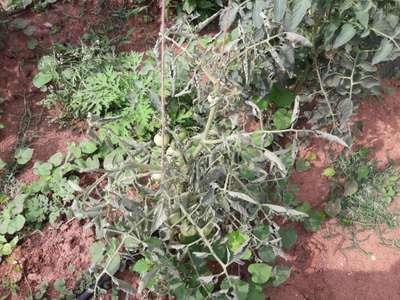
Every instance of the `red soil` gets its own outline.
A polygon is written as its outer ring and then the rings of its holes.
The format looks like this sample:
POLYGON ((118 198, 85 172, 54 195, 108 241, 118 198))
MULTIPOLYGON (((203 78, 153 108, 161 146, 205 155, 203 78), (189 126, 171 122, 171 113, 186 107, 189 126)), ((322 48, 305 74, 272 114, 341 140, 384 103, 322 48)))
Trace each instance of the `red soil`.
MULTIPOLYGON (((35 150, 33 161, 19 176, 25 183, 34 179, 31 169, 32 163, 37 160, 45 160, 55 152, 65 150, 67 143, 81 139, 83 134, 67 129, 60 129, 55 125, 49 124, 47 117, 51 113, 36 104, 45 96, 31 85, 31 81, 36 72, 36 61, 53 43, 61 42, 77 43, 88 27, 96 23, 103 13, 96 1, 91 0, 79 5, 66 3, 57 5, 39 14, 27 12, 20 16, 36 26, 37 30, 33 35, 39 42, 41 49, 33 51, 26 49, 27 37, 20 32, 7 32, 6 48, 0 52, 0 96, 5 98, 1 120, 7 128, 0 130, 0 158, 9 162, 16 143, 21 120, 26 107, 31 110, 33 120, 28 129, 26 142, 30 144, 35 150), (60 27, 61 32, 51 35, 49 24, 60 27), (85 9, 85 18, 80 17, 81 6, 85 9)), ((364 232, 356 234, 359 244, 368 254, 353 248, 350 231, 343 229, 332 220, 325 223, 321 231, 311 234, 300 230, 298 243, 290 253, 287 261, 281 262, 293 267, 292 276, 288 282, 279 288, 266 290, 266 295, 272 299, 400 299, 400 258, 398 250, 382 245, 374 232, 364 232)), ((57 279, 64 278, 70 288, 80 272, 88 267, 89 261, 88 248, 94 239, 93 232, 84 230, 77 220, 55 228, 48 226, 40 233, 35 233, 24 240, 7 261, 0 265, 0 284, 13 278, 18 281, 21 288, 20 299, 32 288, 43 281, 52 282, 57 279), (74 270, 67 268, 73 264, 74 270), (20 272, 15 271, 21 266, 20 272)), ((390 159, 400 164, 400 148, 396 147, 399 143, 400 84, 397 84, 397 93, 382 99, 363 102, 355 119, 363 121, 363 130, 358 139, 358 143, 375 149, 372 155, 384 164, 390 159)), ((301 155, 305 155, 311 151, 317 154, 317 159, 310 170, 304 173, 293 175, 292 180, 301 188, 298 194, 299 200, 308 201, 315 207, 322 209, 329 191, 330 180, 320 174, 328 163, 327 151, 332 145, 320 140, 314 140, 307 149, 302 150, 301 155)), ((128 19, 127 27, 134 28, 133 35, 121 50, 142 50, 157 37, 159 23, 155 22, 147 24, 140 16, 128 19)), ((125 274, 120 275, 135 286, 137 279, 125 274)), ((388 233, 390 237, 399 238, 400 230, 388 233)), ((110 1, 111 5, 118 5, 120 1, 110 1)), ((0 290, 0 296, 6 292, 0 290)))
MULTIPOLYGON (((353 232, 349 229, 345 229, 334 220, 330 220, 324 224, 321 230, 315 233, 308 233, 303 230, 300 231, 298 242, 290 254, 288 261, 282 263, 293 267, 293 274, 287 283, 276 289, 266 289, 266 295, 272 299, 280 300, 305 299, 341 299, 365 299, 369 300, 388 299, 400 299, 400 253, 398 248, 383 245, 381 240, 374 231, 353 232)), ((363 121, 363 130, 357 138, 356 147, 361 145, 373 148, 371 158, 379 160, 382 166, 390 160, 394 160, 398 166, 400 162, 399 133, 400 119, 398 118, 400 111, 400 84, 391 84, 398 89, 393 95, 387 95, 381 99, 372 99, 361 103, 358 114, 354 117, 355 121, 359 120, 363 121)), ((298 184, 300 190, 298 196, 300 200, 308 201, 315 207, 321 209, 328 195, 330 183, 328 179, 321 175, 323 169, 330 164, 326 154, 331 146, 322 141, 312 142, 310 147, 302 151, 302 156, 311 151, 317 154, 318 159, 309 171, 299 174, 294 174, 293 181, 298 184)), ((400 229, 391 231, 387 231, 384 235, 386 239, 400 239, 400 229)), ((393 209, 400 207, 400 198, 393 202, 393 209)))
MULTIPOLYGON (((10 163, 18 139, 24 137, 21 141, 34 149, 33 159, 18 175, 18 179, 26 183, 32 182, 36 177, 31 169, 35 161, 44 161, 58 151, 66 151, 67 144, 84 138, 83 131, 71 128, 60 128, 59 125, 50 123, 50 119, 57 115, 57 111, 49 111, 38 104, 46 95, 32 86, 32 79, 37 71, 36 65, 41 56, 46 54, 54 43, 79 43, 81 37, 93 27, 103 26, 104 17, 110 14, 110 9, 121 8, 126 1, 120 0, 107 1, 105 5, 99 0, 91 0, 73 3, 59 3, 40 13, 26 11, 18 16, 38 28, 30 38, 19 31, 10 29, 5 32, 5 47, 0 52, 0 95, 5 101, 1 106, 0 122, 6 126, 0 130, 0 158, 10 163), (27 49, 26 44, 32 38, 39 40, 39 46, 33 51, 27 49), (30 124, 21 124, 24 114, 29 116, 30 124), (51 29, 57 26, 61 30, 51 35, 51 29), (83 10, 85 17, 80 17, 83 10)), ((24 240, 7 260, 0 265, 0 298, 8 295, 8 291, 2 289, 2 285, 8 282, 17 282, 19 287, 18 298, 11 299, 25 299, 31 289, 35 290, 38 284, 46 281, 50 284, 58 279, 65 279, 68 287, 72 287, 79 274, 88 268, 90 261, 89 248, 94 240, 93 231, 83 229, 82 224, 75 220, 55 228, 48 226, 41 232, 36 232, 24 240)), ((141 14, 129 18, 123 25, 122 32, 133 29, 127 41, 120 49, 124 51, 134 50, 143 51, 153 44, 158 35, 159 24, 157 18, 152 22, 147 22, 141 14)), ((158 7, 154 5, 149 7, 147 14, 157 15, 158 7)), ((50 297, 55 298, 56 294, 52 293, 50 297)))
MULTIPOLYGON (((19 288, 18 297, 13 299, 25 299, 29 294, 30 289, 34 290, 37 285, 46 282, 51 284, 58 279, 65 279, 67 288, 73 288, 76 280, 83 271, 87 270, 90 264, 90 258, 89 249, 94 240, 94 232, 90 229, 85 229, 80 222, 74 220, 61 225, 58 229, 49 225, 41 232, 37 231, 33 233, 26 239, 22 245, 16 248, 11 256, 7 258, 7 263, 0 264, 0 273, 3 280, 12 280, 19 283, 19 288)), ((0 295, 6 295, 6 291, 0 287, 0 295)), ((55 296, 57 293, 50 289, 50 296, 55 296)))

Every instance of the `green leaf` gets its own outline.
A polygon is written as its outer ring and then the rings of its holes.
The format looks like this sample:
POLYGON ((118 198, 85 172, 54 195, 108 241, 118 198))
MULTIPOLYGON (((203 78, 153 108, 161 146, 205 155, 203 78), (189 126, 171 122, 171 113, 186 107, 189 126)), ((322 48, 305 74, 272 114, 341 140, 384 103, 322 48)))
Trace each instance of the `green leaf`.
POLYGON ((311 165, 310 162, 303 158, 299 158, 296 162, 296 171, 300 172, 304 172, 310 169, 311 165))
POLYGON ((381 42, 380 47, 375 54, 372 60, 372 65, 375 65, 382 62, 387 60, 388 58, 392 53, 394 47, 392 43, 389 39, 383 39, 381 42))
POLYGON ((242 233, 238 230, 231 232, 228 235, 228 241, 229 249, 234 253, 232 254, 236 254, 242 250, 242 249, 246 244, 249 239, 249 236, 243 233, 242 233))
POLYGON ((309 218, 305 220, 304 224, 304 228, 308 231, 310 232, 314 232, 319 230, 326 216, 325 215, 323 212, 318 212, 313 210, 313 211, 309 213, 309 218))
POLYGON ((361 10, 363 11, 358 11, 355 13, 356 17, 356 18, 362 26, 366 29, 368 28, 370 16, 369 17, 369 12, 366 10, 361 10))
POLYGON ((32 157, 34 150, 31 148, 20 148, 16 150, 15 154, 15 158, 18 164, 20 165, 24 165, 30 161, 32 157))
POLYGON ((248 295, 250 291, 250 287, 249 283, 248 283, 236 278, 232 278, 230 283, 226 277, 222 282, 221 285, 221 289, 229 289, 233 284, 234 291, 239 300, 245 300, 249 299, 248 295))
POLYGON ((73 155, 74 155, 75 158, 80 158, 82 155, 82 151, 80 147, 79 147, 74 143, 70 144, 69 143, 68 148, 67 146, 69 152, 73 155))
POLYGON ((27 46, 28 49, 33 50, 38 46, 38 41, 35 39, 31 39, 33 40, 28 41, 27 46))
POLYGON ((95 152, 97 150, 97 146, 96 142, 89 140, 87 140, 80 143, 80 147, 83 153, 87 154, 91 154, 95 152))
POLYGON ((266 264, 262 263, 257 263, 249 265, 248 270, 249 273, 252 274, 252 278, 251 278, 253 282, 259 284, 263 284, 267 282, 270 278, 272 274, 272 267, 266 264))
POLYGON ((57 63, 56 59, 53 56, 47 55, 41 58, 38 64, 38 70, 40 71, 44 71, 49 72, 56 67, 57 63))
POLYGON ((67 290, 65 284, 65 280, 63 279, 57 279, 54 283, 53 285, 56 290, 60 293, 63 294, 67 292, 67 290))
POLYGON ((23 32, 25 35, 29 36, 33 35, 37 28, 35 27, 37 26, 31 25, 30 25, 24 29, 23 32))
POLYGON ((20 215, 18 215, 13 218, 9 221, 7 232, 12 235, 13 234, 20 231, 24 226, 25 222, 25 220, 24 216, 20 215))
POLYGON ((0 161, 0 171, 4 169, 7 165, 1 158, 0 161))
POLYGON ((276 255, 274 249, 270 246, 264 246, 260 248, 258 252, 259 256, 259 258, 263 261, 267 263, 274 263, 276 258, 276 255))
POLYGON ((109 262, 107 267, 106 270, 109 275, 114 275, 119 269, 121 261, 121 258, 119 254, 117 253, 115 253, 112 258, 110 262, 109 262))
POLYGON ((295 244, 297 240, 297 232, 295 228, 293 227, 282 227, 284 228, 280 228, 279 233, 281 237, 282 241, 282 247, 286 250, 290 250, 295 244))
POLYGON ((291 107, 294 102, 295 98, 295 94, 289 90, 285 88, 282 88, 275 84, 274 84, 271 89, 270 94, 268 98, 271 101, 279 108, 287 108, 291 107))
MULTIPOLYGON (((253 283, 250 283, 249 292, 247 298, 244 299, 247 300, 265 300, 266 298, 265 294, 263 292, 262 287, 253 283)), ((241 300, 243 299, 238 299, 241 300)))
POLYGON ((341 207, 341 200, 339 199, 335 200, 332 200, 326 203, 324 211, 329 217, 334 218, 340 214, 342 208, 341 207))
POLYGON ((17 29, 21 29, 19 30, 26 28, 28 26, 29 22, 23 19, 19 18, 16 19, 11 22, 11 26, 17 29))
POLYGON ((357 192, 358 190, 358 184, 356 180, 350 180, 346 182, 344 188, 344 196, 346 197, 351 196, 357 192))
POLYGON ((285 14, 287 7, 287 0, 274 0, 274 11, 275 21, 277 22, 281 22, 285 14))
POLYGON ((356 31, 352 25, 350 24, 344 24, 342 27, 340 32, 336 38, 334 44, 333 43, 333 48, 338 48, 346 44, 355 36, 356 32, 356 31))
POLYGON ((92 263, 96 264, 100 263, 103 259, 104 255, 105 247, 104 243, 100 242, 96 242, 92 244, 90 248, 90 252, 92 263))
POLYGON ((303 19, 311 5, 311 0, 295 0, 294 3, 293 12, 292 17, 290 22, 289 31, 295 31, 303 19))
POLYGON ((284 266, 275 266, 272 273, 273 278, 272 285, 275 287, 277 287, 284 283, 289 279, 291 272, 291 268, 284 266))
POLYGON ((48 162, 52 164, 55 167, 57 167, 61 165, 63 160, 63 154, 60 152, 58 152, 56 153, 49 158, 48 162))
POLYGON ((285 109, 281 108, 276 111, 273 116, 273 120, 275 127, 277 130, 281 130, 289 128, 291 125, 291 117, 292 113, 289 111, 285 109))
POLYGON ((0 245, 0 258, 2 255, 6 256, 10 255, 12 252, 12 248, 11 244, 7 243, 3 245, 0 245))
POLYGON ((357 179, 360 181, 367 178, 369 176, 370 172, 370 170, 368 166, 367 165, 363 165, 358 168, 356 174, 357 172, 357 179))
POLYGON ((148 259, 144 258, 143 258, 139 260, 138 260, 133 267, 133 271, 138 273, 141 274, 145 273, 149 271, 150 271, 152 265, 150 261, 148 259))
POLYGON ((334 168, 333 167, 329 167, 324 170, 322 175, 328 177, 334 177, 336 174, 336 172, 334 168))
POLYGON ((39 72, 33 79, 33 85, 37 88, 41 88, 53 80, 53 75, 49 72, 39 72))
POLYGON ((52 164, 47 162, 36 162, 34 166, 34 173, 39 176, 48 176, 50 175, 53 168, 52 164))

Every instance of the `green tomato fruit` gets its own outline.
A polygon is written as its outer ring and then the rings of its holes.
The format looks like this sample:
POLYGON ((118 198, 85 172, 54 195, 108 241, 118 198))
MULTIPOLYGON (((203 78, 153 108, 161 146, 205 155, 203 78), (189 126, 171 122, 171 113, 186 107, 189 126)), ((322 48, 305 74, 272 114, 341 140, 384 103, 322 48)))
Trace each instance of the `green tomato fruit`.
POLYGON ((162 174, 160 173, 153 173, 151 176, 151 180, 155 181, 156 182, 160 182, 162 177, 162 174))
MULTIPOLYGON (((162 147, 163 141, 163 139, 161 133, 159 133, 155 135, 153 140, 157 147, 162 147)), ((168 146, 170 142, 170 136, 167 134, 165 134, 164 137, 164 146, 168 146)))
POLYGON ((181 225, 180 229, 180 233, 182 237, 191 237, 197 234, 197 231, 194 226, 190 225, 189 225, 186 223, 185 223, 181 225))

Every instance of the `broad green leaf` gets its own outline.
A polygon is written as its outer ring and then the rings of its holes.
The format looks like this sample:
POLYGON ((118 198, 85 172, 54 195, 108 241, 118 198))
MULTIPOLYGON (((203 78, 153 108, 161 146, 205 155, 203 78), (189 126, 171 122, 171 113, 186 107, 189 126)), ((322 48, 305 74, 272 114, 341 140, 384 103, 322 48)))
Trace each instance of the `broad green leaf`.
POLYGON ((350 180, 346 182, 344 188, 344 196, 346 197, 351 196, 357 192, 359 187, 358 188, 358 184, 356 180, 350 180))
POLYGON ((149 271, 150 271, 152 265, 150 261, 148 259, 144 258, 143 258, 139 260, 138 260, 133 267, 133 271, 138 273, 141 274, 145 273, 149 271))
POLYGON ((297 232, 295 228, 293 227, 282 227, 284 228, 280 228, 279 233, 281 237, 282 241, 282 247, 286 250, 290 250, 295 244, 297 240, 297 232))
POLYGON ((274 11, 275 21, 277 22, 281 22, 285 14, 287 7, 287 0, 274 0, 274 11))
POLYGON ((263 261, 267 263, 274 263, 276 258, 276 255, 274 249, 270 246, 264 246, 260 248, 258 252, 259 256, 259 258, 263 261))
POLYGON ((295 31, 303 19, 311 5, 311 0, 294 0, 293 12, 289 28, 289 31, 295 31))
POLYGON ((281 130, 289 128, 291 125, 291 119, 292 113, 286 109, 281 108, 276 111, 273 116, 273 120, 275 127, 277 130, 281 130))
POLYGON ((352 24, 344 24, 341 28, 340 32, 336 38, 334 43, 333 45, 333 49, 338 48, 346 44, 351 40, 352 40, 355 35, 356 35, 356 31, 352 24))
POLYGON ((105 247, 104 243, 100 242, 96 242, 92 244, 90 248, 90 252, 92 263, 96 264, 100 263, 103 259, 104 255, 105 247))
POLYGON ((231 232, 228 235, 228 241, 229 249, 234 253, 232 254, 236 254, 241 251, 249 239, 249 236, 243 233, 238 230, 231 232))
POLYGON ((69 143, 68 148, 67 146, 69 152, 73 155, 74 155, 75 158, 80 158, 82 155, 82 151, 80 147, 79 147, 74 143, 70 144, 69 143))
POLYGON ((370 16, 368 11, 364 10, 360 11, 355 12, 356 18, 362 26, 366 29, 367 29, 369 24, 369 20, 370 16))
POLYGON ((37 26, 31 25, 30 25, 24 29, 23 32, 25 35, 29 36, 33 35, 37 28, 35 27, 37 26))
POLYGON ((111 261, 108 262, 108 265, 106 269, 107 273, 111 275, 114 275, 119 269, 121 261, 121 258, 119 254, 117 253, 115 253, 112 258, 111 261))
POLYGON ((294 102, 295 98, 295 95, 289 90, 285 88, 279 87, 278 85, 274 84, 271 89, 268 99, 274 103, 277 107, 282 108, 286 108, 291 107, 294 102))
POLYGON ((41 71, 51 71, 57 65, 57 61, 56 60, 53 56, 47 55, 41 58, 38 64, 38 70, 41 71))
POLYGON ((263 224, 259 224, 261 225, 258 225, 253 228, 253 232, 252 232, 258 239, 263 240, 267 238, 270 234, 270 232, 269 227, 263 224))
POLYGON ((384 61, 390 56, 392 52, 394 47, 391 41, 387 39, 383 39, 381 42, 380 47, 375 54, 372 60, 372 65, 375 65, 384 61))
MULTIPOLYGON (((263 292, 262 287, 256 284, 252 283, 250 283, 249 292, 247 298, 244 299, 247 300, 265 300, 266 298, 265 294, 263 292)), ((241 300, 243 299, 238 299, 241 300)))
POLYGON ((50 175, 53 168, 52 164, 51 164, 47 162, 36 162, 34 166, 34 173, 39 176, 48 176, 50 175))
POLYGON ((54 283, 53 285, 56 290, 60 293, 63 294, 67 292, 66 286, 65 284, 65 280, 63 279, 57 279, 54 283))
POLYGON ((97 150, 97 146, 96 142, 89 140, 87 140, 80 143, 80 147, 83 153, 87 154, 91 154, 95 152, 97 150))
POLYGON ((303 158, 299 158, 296 162, 296 171, 300 172, 304 172, 310 169, 311 165, 310 162, 303 158))
POLYGON ((11 219, 8 225, 8 229, 7 232, 12 235, 19 231, 23 228, 25 223, 25 219, 24 216, 20 215, 17 215, 11 219))
POLYGON ((289 279, 291 272, 291 268, 284 266, 275 266, 272 273, 273 278, 272 285, 275 287, 277 287, 284 283, 289 279))
POLYGON ((27 44, 27 48, 31 50, 34 50, 38 45, 38 41, 35 39, 31 39, 33 40, 29 40, 27 44))
POLYGON ((304 221, 304 227, 307 231, 312 232, 318 231, 326 217, 324 213, 322 212, 318 212, 313 210, 313 211, 309 213, 309 218, 304 221))
POLYGON ((34 150, 31 148, 20 148, 16 150, 15 154, 15 158, 18 164, 20 165, 24 165, 30 161, 32 157, 34 150))
POLYGON ((53 75, 49 72, 44 72, 40 71, 33 79, 33 85, 37 88, 41 88, 53 80, 53 75))
POLYGON ((12 214, 15 215, 20 214, 23 212, 25 204, 25 200, 28 198, 29 194, 22 194, 22 193, 15 196, 12 202, 12 214))
POLYGON ((11 22, 11 26, 17 29, 21 29, 19 30, 26 28, 29 24, 29 22, 23 19, 19 18, 16 19, 11 22))
POLYGON ((334 168, 333 167, 329 167, 324 170, 322 175, 328 177, 334 177, 336 174, 336 172, 334 168))
POLYGON ((49 158, 48 162, 52 164, 55 167, 57 167, 61 165, 63 160, 63 154, 60 152, 58 152, 56 153, 49 158))
POLYGON ((3 245, 0 244, 0 258, 2 255, 6 256, 10 255, 12 252, 12 248, 11 244, 7 243, 3 245))
POLYGON ((248 270, 248 272, 253 275, 252 276, 251 278, 254 283, 259 284, 263 284, 267 282, 270 278, 272 274, 272 267, 266 264, 262 263, 257 263, 249 265, 248 270))
POLYGON ((230 289, 232 284, 233 285, 234 291, 239 300, 245 300, 249 299, 248 296, 249 292, 250 284, 239 279, 233 278, 230 280, 231 284, 229 282, 227 278, 226 278, 222 281, 221 285, 221 289, 230 289))
POLYGON ((337 217, 340 213, 342 208, 341 207, 341 200, 339 199, 335 200, 332 200, 326 203, 324 211, 329 217, 333 218, 337 217))

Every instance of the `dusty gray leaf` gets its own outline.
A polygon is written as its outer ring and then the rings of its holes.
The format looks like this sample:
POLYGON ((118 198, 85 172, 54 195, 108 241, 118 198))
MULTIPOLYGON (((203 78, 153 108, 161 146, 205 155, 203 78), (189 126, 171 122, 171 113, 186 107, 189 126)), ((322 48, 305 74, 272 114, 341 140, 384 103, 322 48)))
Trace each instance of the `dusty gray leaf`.
POLYGON ((161 226, 168 218, 166 214, 166 211, 164 207, 164 203, 162 200, 157 206, 155 209, 154 214, 154 221, 152 225, 151 232, 154 232, 158 230, 161 226))
POLYGON ((289 28, 290 30, 288 31, 295 31, 303 19, 311 5, 311 1, 309 0, 295 0, 294 2, 293 13, 290 24, 289 28))
POLYGON ((319 131, 315 131, 315 132, 317 136, 327 140, 333 142, 337 143, 346 147, 349 148, 349 146, 343 139, 339 137, 325 132, 319 131))
POLYGON ((277 167, 284 177, 285 176, 287 175, 287 170, 285 165, 279 157, 274 153, 266 149, 264 152, 264 156, 273 164, 277 167))
POLYGON ((256 0, 253 8, 252 17, 254 25, 257 28, 261 28, 263 25, 263 18, 261 14, 263 10, 267 7, 267 4, 265 0, 256 0))
POLYGON ((219 23, 221 31, 227 32, 226 31, 231 27, 235 20, 237 16, 239 7, 238 8, 237 4, 232 4, 232 7, 225 8, 220 17, 220 21, 219 23))
POLYGON ((389 39, 383 39, 381 42, 380 47, 375 54, 372 60, 372 65, 375 65, 384 61, 388 59, 392 52, 394 47, 392 43, 389 39))
POLYGON ((301 35, 293 32, 287 32, 286 35, 286 39, 294 45, 299 44, 306 47, 312 47, 312 44, 308 39, 301 35))
POLYGON ((340 32, 336 38, 334 44, 333 43, 333 48, 338 48, 346 44, 347 43, 355 36, 356 32, 355 28, 350 24, 349 23, 343 25, 340 32))
POLYGON ((277 22, 281 22, 285 14, 287 7, 287 0, 274 0, 274 11, 275 21, 277 22))

